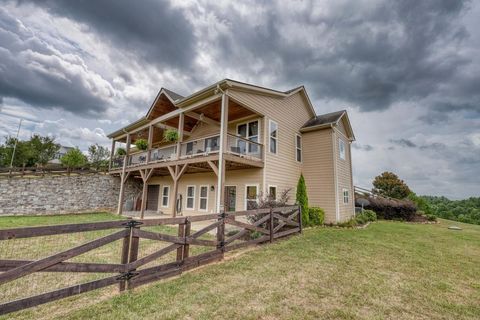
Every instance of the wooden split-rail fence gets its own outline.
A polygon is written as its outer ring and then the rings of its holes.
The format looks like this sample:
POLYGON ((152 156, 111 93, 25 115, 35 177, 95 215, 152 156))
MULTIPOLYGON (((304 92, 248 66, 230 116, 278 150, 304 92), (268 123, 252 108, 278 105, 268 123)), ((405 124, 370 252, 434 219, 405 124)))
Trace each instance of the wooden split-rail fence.
POLYGON ((134 219, 89 223, 6 229, 0 231, 0 245, 3 240, 17 239, 104 230, 119 230, 113 233, 64 251, 34 261, 22 260, 0 260, 0 288, 17 279, 39 272, 98 273, 114 273, 115 275, 92 281, 0 304, 0 314, 5 314, 64 298, 113 285, 118 285, 120 291, 131 289, 150 282, 178 275, 187 270, 216 261, 222 260, 225 252, 247 246, 268 242, 302 231, 301 210, 300 206, 285 206, 287 207, 260 209, 216 214, 210 214, 182 217, 139 220, 134 219), (96 263, 66 262, 70 259, 123 238, 120 263, 96 263), (143 256, 139 246, 141 238, 172 243, 167 246, 143 256), (146 230, 144 228, 162 225, 178 225, 178 236, 146 230), (139 268, 176 250, 176 260, 171 262, 142 269, 139 268), (211 247, 212 250, 190 257, 190 247, 194 245, 211 247), (207 221, 208 225, 197 231, 190 230, 193 222, 207 221), (225 232, 225 225, 234 226, 239 231, 233 234, 225 232), (216 230, 216 237, 211 239, 200 239, 201 236, 216 230), (255 219, 240 219, 248 216, 255 216, 255 219), (258 237, 249 237, 254 232, 258 237))

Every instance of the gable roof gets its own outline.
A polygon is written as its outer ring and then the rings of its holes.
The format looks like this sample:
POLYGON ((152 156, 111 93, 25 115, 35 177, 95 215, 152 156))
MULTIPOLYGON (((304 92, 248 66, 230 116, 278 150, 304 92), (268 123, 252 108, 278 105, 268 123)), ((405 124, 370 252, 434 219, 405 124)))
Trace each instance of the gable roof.
POLYGON ((314 108, 304 86, 302 85, 286 91, 280 91, 268 88, 250 84, 226 78, 197 91, 185 97, 168 89, 162 87, 154 100, 145 116, 130 124, 108 135, 109 139, 126 131, 134 129, 143 125, 153 116, 152 112, 156 109, 157 103, 161 104, 163 100, 167 100, 171 103, 170 108, 173 109, 178 109, 187 106, 197 100, 216 93, 218 89, 223 90, 230 88, 255 92, 255 93, 281 97, 285 98, 297 93, 301 94, 305 100, 306 105, 312 116, 316 117, 316 113, 314 108))
POLYGON ((308 121, 302 126, 301 131, 304 132, 316 130, 338 125, 338 124, 343 118, 346 123, 346 129, 348 132, 349 137, 352 141, 356 139, 355 138, 346 110, 338 111, 316 116, 308 121))

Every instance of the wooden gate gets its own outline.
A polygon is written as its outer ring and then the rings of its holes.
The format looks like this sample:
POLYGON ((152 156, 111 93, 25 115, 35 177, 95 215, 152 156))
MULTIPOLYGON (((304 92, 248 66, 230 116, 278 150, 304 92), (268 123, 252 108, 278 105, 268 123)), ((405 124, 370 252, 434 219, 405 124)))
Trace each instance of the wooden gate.
POLYGON ((117 284, 120 291, 137 287, 143 284, 181 274, 183 271, 223 259, 225 252, 247 246, 268 242, 292 234, 301 232, 301 214, 299 206, 289 206, 285 207, 251 210, 229 213, 211 214, 183 217, 142 220, 124 220, 90 223, 22 228, 0 230, 0 242, 37 237, 46 237, 102 230, 113 230, 114 232, 70 249, 35 260, 16 259, 0 259, 0 290, 15 280, 39 272, 98 273, 109 273, 114 275, 100 279, 12 301, 0 302, 0 314, 5 314, 75 295, 117 284), (68 260, 95 249, 112 243, 121 239, 121 250, 120 263, 78 262, 68 262, 68 260), (141 252, 141 238, 169 244, 150 252, 141 252), (174 225, 178 226, 177 235, 149 230, 153 226, 174 225), (174 261, 153 266, 146 266, 172 252, 176 252, 174 261), (208 251, 191 256, 191 246, 206 247, 208 251), (196 231, 192 231, 192 223, 203 222, 203 226, 196 231), (213 232, 217 235, 210 238, 201 237, 213 232), (226 234, 226 227, 234 229, 226 234))

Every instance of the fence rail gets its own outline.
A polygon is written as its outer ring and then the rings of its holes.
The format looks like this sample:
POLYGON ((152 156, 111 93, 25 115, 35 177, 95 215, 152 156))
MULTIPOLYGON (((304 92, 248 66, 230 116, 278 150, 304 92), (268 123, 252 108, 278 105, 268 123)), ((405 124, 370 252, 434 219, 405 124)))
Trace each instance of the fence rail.
POLYGON ((250 210, 230 213, 210 214, 196 216, 142 220, 123 220, 89 223, 7 229, 0 230, 0 241, 7 241, 11 239, 19 239, 104 230, 114 230, 115 232, 52 255, 35 260, 0 260, 0 285, 11 285, 11 281, 39 272, 73 272, 117 273, 116 275, 8 302, 0 303, 0 315, 28 308, 52 301, 117 284, 120 291, 137 287, 143 284, 178 275, 187 270, 216 261, 222 260, 225 252, 240 248, 265 242, 272 242, 276 239, 302 231, 301 210, 300 206, 287 206, 285 207, 250 210), (101 263, 69 262, 65 261, 85 253, 122 239, 121 263, 101 263), (169 243, 166 247, 158 248, 152 252, 144 254, 140 248, 141 239, 169 243), (178 225, 178 232, 177 236, 155 231, 145 230, 145 228, 162 225, 178 225), (177 252, 175 261, 141 269, 138 269, 170 253, 177 252), (210 248, 210 250, 190 257, 190 246, 200 246, 210 248), (196 231, 192 230, 192 222, 208 221, 207 225, 196 231), (201 236, 213 231, 216 230, 216 237, 212 239, 200 239, 201 236), (227 224, 236 228, 238 232, 232 234, 224 232, 227 224))

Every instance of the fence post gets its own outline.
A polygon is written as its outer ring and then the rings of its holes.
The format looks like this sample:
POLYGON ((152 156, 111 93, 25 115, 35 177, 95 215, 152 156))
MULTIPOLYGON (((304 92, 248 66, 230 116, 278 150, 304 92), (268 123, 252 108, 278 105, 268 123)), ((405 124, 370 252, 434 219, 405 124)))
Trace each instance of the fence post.
POLYGON ((298 217, 299 229, 299 233, 302 233, 303 232, 302 221, 302 208, 299 204, 298 209, 299 212, 298 217))
MULTIPOLYGON (((188 217, 186 217, 185 232, 185 238, 189 236, 190 236, 191 228, 191 222, 190 222, 188 217)), ((188 258, 189 254, 189 244, 185 244, 184 246, 183 255, 183 259, 188 258)))
MULTIPOLYGON (((129 235, 124 237, 123 242, 121 257, 121 264, 127 264, 129 259, 129 251, 132 234, 132 229, 130 226, 130 231, 129 235)), ((125 290, 126 288, 127 281, 126 280, 122 280, 119 285, 119 291, 121 292, 125 290)), ((128 219, 130 220, 133 218, 129 217, 128 219)))
POLYGON ((218 241, 217 249, 221 249, 223 256, 223 254, 225 250, 224 246, 225 238, 225 213, 223 208, 219 210, 221 211, 220 212, 218 221, 221 221, 217 228, 217 243, 218 241))
POLYGON ((269 223, 270 235, 270 242, 273 242, 274 238, 274 223, 273 208, 270 208, 270 213, 269 211, 270 217, 269 223))
MULTIPOLYGON (((130 263, 136 261, 138 257, 139 243, 139 237, 133 236, 134 228, 132 225, 131 230, 131 235, 129 249, 129 258, 128 263, 130 263)), ((130 289, 130 281, 126 279, 127 289, 130 289)), ((133 270, 127 270, 130 271, 135 271, 133 270)))
MULTIPOLYGON (((179 223, 178 228, 178 236, 179 238, 183 238, 185 237, 185 233, 186 219, 185 220, 183 223, 179 223)), ((177 253, 176 260, 179 261, 183 260, 184 258, 184 248, 185 244, 182 245, 182 246, 177 249, 177 253)))

